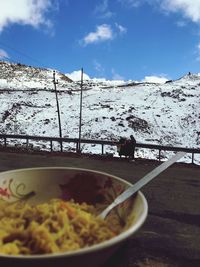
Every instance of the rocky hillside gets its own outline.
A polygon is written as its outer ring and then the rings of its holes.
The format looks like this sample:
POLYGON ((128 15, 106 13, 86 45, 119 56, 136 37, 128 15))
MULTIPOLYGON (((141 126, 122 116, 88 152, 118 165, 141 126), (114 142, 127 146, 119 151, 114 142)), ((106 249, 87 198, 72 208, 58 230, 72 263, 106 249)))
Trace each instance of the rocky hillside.
MULTIPOLYGON (((0 71, 1 89, 12 89, 17 90, 22 89, 24 90, 29 89, 27 90, 34 89, 52 89, 53 72, 54 71, 50 69, 38 68, 24 65, 19 63, 17 64, 10 63, 8 62, 0 61, 0 71)), ((65 88, 67 83, 68 84, 72 82, 72 80, 63 74, 57 71, 56 72, 56 76, 59 81, 59 87, 61 88, 65 88)))

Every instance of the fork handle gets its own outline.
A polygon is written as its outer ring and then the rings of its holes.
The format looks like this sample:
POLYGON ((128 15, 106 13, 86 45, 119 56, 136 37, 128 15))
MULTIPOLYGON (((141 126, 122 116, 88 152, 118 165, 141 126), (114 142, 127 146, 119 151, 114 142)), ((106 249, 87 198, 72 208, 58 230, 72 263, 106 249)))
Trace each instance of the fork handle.
POLYGON ((154 169, 149 173, 142 178, 137 182, 131 186, 121 194, 98 216, 101 217, 103 220, 111 210, 112 209, 116 206, 123 202, 127 199, 132 195, 134 194, 144 186, 166 169, 181 158, 187 153, 182 151, 175 154, 175 155, 168 160, 163 163, 154 169))

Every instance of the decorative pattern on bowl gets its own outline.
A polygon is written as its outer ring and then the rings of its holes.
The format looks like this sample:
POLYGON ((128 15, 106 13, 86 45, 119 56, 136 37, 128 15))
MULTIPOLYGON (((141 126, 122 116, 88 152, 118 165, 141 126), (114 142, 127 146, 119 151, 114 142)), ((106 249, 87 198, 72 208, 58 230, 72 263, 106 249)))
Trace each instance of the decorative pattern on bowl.
MULTIPOLYGON (((79 170, 66 172, 63 177, 54 177, 53 184, 53 189, 52 194, 48 197, 58 197, 67 200, 73 199, 76 202, 80 203, 85 202, 88 204, 97 205, 100 212, 120 194, 128 187, 125 183, 119 180, 113 179, 112 177, 105 174, 92 172, 85 170, 79 170)), ((32 179, 30 184, 30 180, 28 176, 28 169, 26 178, 23 173, 22 175, 23 177, 12 175, 12 171, 6 178, 0 180, 0 199, 5 201, 12 202, 20 200, 27 201, 34 197, 36 200, 39 194, 42 201, 41 192, 36 189, 35 184, 38 184, 38 178, 42 180, 42 177, 35 177, 35 181, 32 179)), ((114 210, 122 223, 127 222, 127 216, 130 215, 133 203, 133 198, 131 198, 120 205, 114 210)), ((48 186, 48 175, 44 172, 44 177, 48 186)))
POLYGON ((30 193, 21 193, 26 189, 26 185, 23 183, 17 184, 14 179, 10 178, 12 179, 6 179, 2 181, 2 187, 0 187, 0 199, 6 201, 10 200, 13 201, 17 200, 26 199, 36 194, 34 193, 36 192, 32 191, 28 192, 30 193))

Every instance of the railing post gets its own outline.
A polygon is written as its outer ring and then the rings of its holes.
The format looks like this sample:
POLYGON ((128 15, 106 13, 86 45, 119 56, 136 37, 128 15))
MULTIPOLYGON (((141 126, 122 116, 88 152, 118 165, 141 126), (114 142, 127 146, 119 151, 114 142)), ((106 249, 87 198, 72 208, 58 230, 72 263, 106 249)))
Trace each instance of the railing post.
POLYGON ((61 140, 60 143, 60 151, 63 152, 63 145, 61 140))
POLYGON ((194 162, 194 153, 192 153, 192 165, 194 162))
POLYGON ((50 141, 50 145, 51 153, 53 150, 53 143, 51 139, 50 141))
POLYGON ((4 147, 7 147, 7 142, 5 141, 7 141, 5 136, 4 138, 4 147))
POLYGON ((28 149, 29 141, 27 137, 26 142, 26 149, 28 149))
POLYGON ((161 159, 161 149, 159 149, 159 162, 161 159))
POLYGON ((102 156, 104 153, 104 144, 102 144, 102 156))
POLYGON ((78 153, 79 148, 78 144, 80 143, 76 142, 76 153, 78 153))

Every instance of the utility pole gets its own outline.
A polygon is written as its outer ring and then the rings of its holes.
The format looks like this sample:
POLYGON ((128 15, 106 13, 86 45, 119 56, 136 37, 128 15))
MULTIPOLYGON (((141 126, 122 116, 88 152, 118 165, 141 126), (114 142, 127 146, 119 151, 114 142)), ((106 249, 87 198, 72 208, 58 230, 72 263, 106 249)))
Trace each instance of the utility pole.
POLYGON ((81 135, 82 119, 82 101, 83 85, 83 67, 81 70, 81 82, 80 87, 81 91, 80 96, 80 108, 79 123, 79 136, 78 149, 79 154, 81 151, 81 135))
MULTIPOLYGON (((58 116, 59 132, 59 137, 62 138, 62 132, 61 125, 60 112, 58 98, 57 89, 56 85, 58 84, 58 79, 56 82, 55 77, 55 71, 53 71, 53 80, 55 92, 56 98, 57 110, 58 116)), ((60 141, 61 153, 63 150, 62 141, 60 141)))

